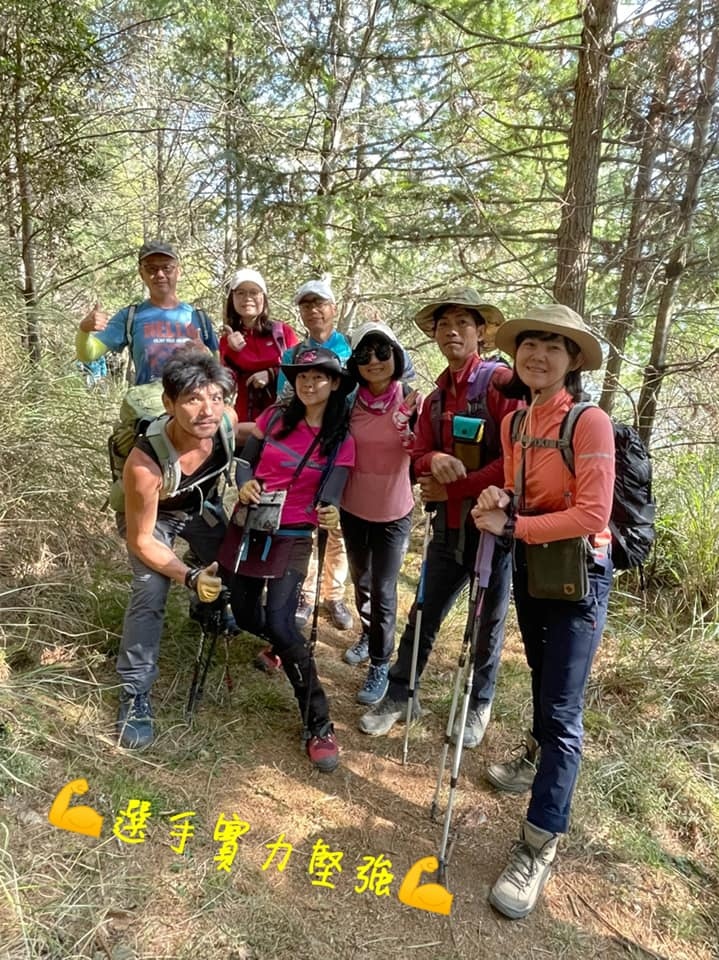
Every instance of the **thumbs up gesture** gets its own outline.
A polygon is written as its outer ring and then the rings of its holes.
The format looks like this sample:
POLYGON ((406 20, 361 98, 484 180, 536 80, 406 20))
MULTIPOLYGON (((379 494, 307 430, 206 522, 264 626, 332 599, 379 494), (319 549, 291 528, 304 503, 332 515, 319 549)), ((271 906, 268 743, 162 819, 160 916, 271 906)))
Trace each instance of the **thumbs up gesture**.
POLYGON ((227 338, 227 342, 230 349, 238 352, 243 349, 246 344, 246 340, 241 331, 234 330, 228 325, 224 325, 223 329, 223 333, 227 338))
POLYGON ((185 579, 185 585, 196 593, 202 603, 211 603, 219 597, 222 586, 222 581, 220 577, 216 576, 219 564, 215 562, 204 568, 195 568, 188 570, 185 579))
POLYGON ((86 333, 90 333, 103 330, 107 327, 109 318, 107 313, 103 310, 100 304, 96 302, 89 312, 85 315, 80 324, 80 330, 86 333))

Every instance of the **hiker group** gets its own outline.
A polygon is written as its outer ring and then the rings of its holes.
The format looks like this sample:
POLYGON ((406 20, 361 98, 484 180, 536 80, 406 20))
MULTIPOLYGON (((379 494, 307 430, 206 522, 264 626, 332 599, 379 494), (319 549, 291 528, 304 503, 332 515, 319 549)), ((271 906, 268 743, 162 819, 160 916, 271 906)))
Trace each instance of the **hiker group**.
POLYGON ((359 730, 375 738, 422 715, 418 686, 441 625, 468 584, 470 603, 443 754, 455 742, 454 784, 463 749, 479 746, 489 722, 504 638, 511 586, 531 679, 532 724, 514 758, 487 767, 487 780, 500 791, 530 794, 528 810, 506 867, 490 892, 490 903, 510 918, 524 917, 533 909, 550 871, 560 834, 566 832, 582 753, 584 691, 606 618, 616 548, 625 566, 638 562, 652 538, 650 476, 634 490, 636 511, 620 530, 615 523, 615 427, 603 411, 585 401, 580 372, 602 366, 601 344, 574 311, 562 305, 531 306, 510 320, 470 287, 453 287, 420 307, 413 320, 447 362, 426 398, 412 388, 413 364, 392 329, 381 321, 364 323, 347 337, 336 329, 336 300, 327 282, 309 279, 293 298, 306 333, 302 341, 290 326, 270 319, 267 284, 259 272, 242 268, 231 278, 220 339, 205 314, 178 299, 179 258, 171 245, 151 240, 139 250, 139 270, 150 296, 110 318, 96 305, 81 322, 76 344, 79 361, 92 362, 110 351, 130 350, 137 375, 110 443, 119 531, 126 541, 133 578, 117 663, 121 690, 116 730, 122 747, 146 747, 155 737, 150 691, 156 678, 166 599, 172 580, 190 589, 195 616, 207 605, 219 612, 226 629, 246 630, 266 642, 256 661, 264 670, 284 670, 298 700, 305 750, 315 768, 328 773, 339 765, 339 747, 314 655, 320 600, 335 627, 349 631, 354 621, 343 600, 349 573, 361 632, 343 653, 346 663, 367 666, 356 699, 369 708, 359 719, 359 730), (423 558, 417 593, 395 652, 398 580, 410 538, 416 482, 424 509, 423 558), (514 364, 481 356, 490 327, 498 347, 514 364), (228 518, 222 492, 228 478, 237 482, 236 505, 228 518), (178 536, 191 546, 187 563, 173 550, 178 536), (301 632, 312 616, 309 639, 301 632))

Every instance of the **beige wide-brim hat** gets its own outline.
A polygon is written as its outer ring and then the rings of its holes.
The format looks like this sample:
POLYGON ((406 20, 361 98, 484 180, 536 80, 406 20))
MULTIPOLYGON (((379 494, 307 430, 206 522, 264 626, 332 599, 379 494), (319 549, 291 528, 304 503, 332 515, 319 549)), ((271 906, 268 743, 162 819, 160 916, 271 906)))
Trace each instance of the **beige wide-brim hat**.
POLYGON ((436 298, 426 303, 414 316, 414 321, 424 334, 430 337, 434 336, 434 314, 437 309, 444 306, 458 306, 469 307, 479 312, 485 321, 486 327, 496 328, 503 324, 505 320, 503 313, 495 306, 483 302, 476 290, 470 287, 449 287, 436 298))
POLYGON ((554 333, 568 338, 578 345, 583 355, 583 361, 580 370, 597 370, 602 366, 603 360, 601 344, 576 312, 567 306, 558 304, 530 307, 522 317, 508 320, 500 327, 495 336, 495 343, 498 349, 514 357, 516 350, 516 341, 519 334, 530 331, 554 333))

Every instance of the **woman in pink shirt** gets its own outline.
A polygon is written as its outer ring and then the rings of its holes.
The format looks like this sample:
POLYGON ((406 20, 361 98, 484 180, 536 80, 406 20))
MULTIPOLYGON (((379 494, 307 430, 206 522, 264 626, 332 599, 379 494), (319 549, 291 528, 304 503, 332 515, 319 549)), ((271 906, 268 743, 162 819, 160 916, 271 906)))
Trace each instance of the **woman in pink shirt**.
POLYGON ((572 440, 574 472, 569 469, 558 443, 562 423, 573 404, 583 399, 580 370, 597 370, 603 361, 600 344, 573 309, 557 304, 530 308, 521 318, 508 321, 497 331, 496 346, 515 357, 514 376, 504 389, 509 395, 525 399, 529 408, 506 417, 501 425, 505 490, 491 485, 481 493, 472 514, 479 530, 514 538, 513 586, 517 615, 532 680, 533 723, 520 752, 509 762, 489 765, 486 776, 497 789, 515 794, 531 791, 527 814, 507 865, 490 892, 490 902, 509 918, 523 918, 533 909, 551 870, 559 835, 567 831, 572 797, 580 766, 583 735, 582 717, 585 686, 605 623, 612 571, 608 523, 612 507, 615 465, 613 428, 609 416, 596 406, 585 409, 577 419, 572 440), (572 560, 556 585, 549 577, 552 551, 558 549, 572 560))
POLYGON ((387 691, 389 662, 393 652, 397 605, 397 579, 408 545, 414 499, 412 492, 409 451, 413 438, 409 423, 417 409, 418 395, 416 391, 405 394, 401 380, 405 365, 404 353, 394 333, 384 323, 372 322, 363 325, 352 336, 353 352, 348 362, 348 370, 356 379, 359 385, 350 420, 350 431, 356 445, 356 462, 346 484, 342 499, 341 522, 362 630, 360 639, 345 652, 344 659, 353 666, 370 660, 368 673, 356 699, 361 703, 373 704, 381 700, 387 691))
POLYGON ((280 361, 284 350, 300 342, 292 327, 270 319, 266 282, 257 270, 243 269, 236 272, 230 280, 228 296, 225 308, 225 324, 219 346, 221 360, 232 372, 237 385, 235 408, 240 423, 255 421, 261 412, 275 402, 280 361))

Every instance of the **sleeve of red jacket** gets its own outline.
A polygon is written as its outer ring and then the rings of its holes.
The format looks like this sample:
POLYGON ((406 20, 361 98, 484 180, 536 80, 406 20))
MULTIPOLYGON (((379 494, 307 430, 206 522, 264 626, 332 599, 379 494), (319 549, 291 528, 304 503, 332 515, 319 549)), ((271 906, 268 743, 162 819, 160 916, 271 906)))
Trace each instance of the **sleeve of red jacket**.
POLYGON ((437 391, 433 391, 424 400, 416 423, 414 444, 410 454, 415 477, 431 473, 431 462, 435 452, 433 430, 431 421, 432 399, 437 391))
MULTIPOLYGON (((476 498, 489 485, 503 486, 504 469, 501 455, 477 471, 469 472, 466 478, 447 485, 448 496, 452 499, 476 498)), ((506 415, 523 405, 522 401, 505 397, 498 388, 509 381, 512 375, 511 369, 502 365, 497 368, 492 378, 487 396, 487 405, 489 414, 499 428, 506 415)))

